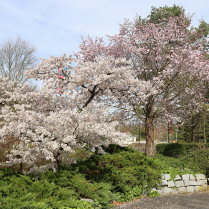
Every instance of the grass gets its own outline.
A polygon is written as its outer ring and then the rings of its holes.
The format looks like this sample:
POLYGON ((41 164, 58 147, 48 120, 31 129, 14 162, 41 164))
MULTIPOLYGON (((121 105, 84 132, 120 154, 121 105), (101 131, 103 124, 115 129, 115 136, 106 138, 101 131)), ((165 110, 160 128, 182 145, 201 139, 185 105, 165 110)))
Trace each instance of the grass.
MULTIPOLYGON (((67 158, 77 158, 77 163, 70 166, 63 164, 55 173, 50 169, 45 172, 35 174, 25 175, 19 171, 19 165, 13 166, 10 169, 6 168, 0 168, 0 208, 80 208, 111 208, 123 202, 127 202, 137 198, 141 198, 145 193, 150 197, 150 190, 159 183, 160 179, 161 173, 170 173, 173 179, 177 174, 198 173, 205 173, 208 178, 209 158, 209 149, 198 149, 189 151, 186 155, 173 158, 164 156, 157 153, 154 158, 148 158, 142 153, 130 148, 124 148, 120 150, 114 148, 106 151, 107 155, 97 155, 91 152, 89 157, 86 151, 76 150, 76 154, 65 154, 67 158), (94 200, 94 203, 81 201, 82 198, 89 198, 94 200)), ((46 161, 40 158, 36 165, 44 165, 46 161)), ((24 163, 23 168, 27 170, 24 163)))

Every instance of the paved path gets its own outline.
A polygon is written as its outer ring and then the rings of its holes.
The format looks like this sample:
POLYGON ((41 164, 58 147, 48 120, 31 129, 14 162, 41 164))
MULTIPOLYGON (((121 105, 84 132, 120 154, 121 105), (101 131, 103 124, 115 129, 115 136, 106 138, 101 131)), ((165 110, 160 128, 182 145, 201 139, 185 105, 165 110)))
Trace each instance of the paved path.
POLYGON ((180 194, 174 195, 156 197, 150 198, 146 197, 144 198, 117 206, 115 207, 118 209, 209 209, 209 189, 208 191, 195 193, 180 194))

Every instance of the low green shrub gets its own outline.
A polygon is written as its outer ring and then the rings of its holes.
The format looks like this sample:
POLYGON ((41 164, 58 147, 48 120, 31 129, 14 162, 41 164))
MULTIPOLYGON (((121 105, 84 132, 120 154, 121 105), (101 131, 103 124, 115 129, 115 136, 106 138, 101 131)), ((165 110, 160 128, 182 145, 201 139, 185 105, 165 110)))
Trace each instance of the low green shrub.
POLYGON ((125 151, 132 152, 132 153, 136 151, 131 148, 125 147, 121 147, 120 145, 116 144, 109 144, 109 146, 107 147, 103 146, 103 145, 101 146, 106 153, 113 154, 119 153, 123 151, 125 151))
POLYGON ((132 189, 125 193, 117 192, 117 201, 120 202, 127 202, 133 200, 135 198, 141 198, 142 194, 142 186, 134 186, 132 189))
MULTIPOLYGON (((209 149, 209 143, 205 144, 206 143, 199 143, 201 144, 197 143, 178 143, 176 144, 180 144, 185 148, 186 152, 186 153, 190 151, 190 150, 194 150, 199 149, 203 146, 207 147, 206 148, 208 147, 209 149)), ((159 154, 164 154, 164 152, 165 148, 169 145, 170 147, 170 145, 166 143, 161 143, 163 144, 157 144, 156 148, 156 152, 159 154)))
POLYGON ((163 154, 166 146, 169 144, 165 143, 160 143, 162 144, 157 144, 156 147, 156 152, 160 154, 163 154))
POLYGON ((39 202, 35 201, 35 194, 29 193, 24 196, 25 197, 15 198, 9 198, 11 197, 2 200, 0 197, 0 201, 1 200, 0 204, 0 208, 8 209, 15 208, 20 209, 24 208, 37 209, 51 209, 52 207, 55 209, 61 209, 59 208, 66 209, 98 209, 103 207, 98 204, 98 206, 97 207, 95 203, 88 202, 72 199, 58 201, 53 199, 40 201, 39 202))
MULTIPOLYGON (((103 155, 93 154, 90 157, 83 160, 80 153, 77 154, 77 164, 68 165, 64 164, 54 173, 52 169, 36 174, 30 174, 24 175, 19 171, 13 171, 9 169, 0 170, 0 208, 112 208, 113 199, 119 202, 130 201, 135 197, 140 198, 144 192, 149 197, 160 195, 155 192, 151 193, 151 189, 160 183, 162 173, 170 173, 173 179, 177 174, 196 173, 206 173, 209 163, 209 152, 208 148, 202 149, 190 149, 186 155, 182 155, 178 158, 164 156, 157 152, 154 158, 147 157, 142 153, 127 147, 122 147, 115 145, 111 145, 108 147, 103 147, 107 154, 103 155), (89 198, 94 200, 94 203, 86 202, 79 200, 82 198, 89 198)), ((173 145, 165 144, 170 146, 173 145)))
POLYGON ((176 143, 170 143, 169 145, 168 143, 164 150, 163 154, 164 156, 175 157, 186 154, 186 150, 182 144, 176 143))
POLYGON ((103 181, 104 182, 111 183, 111 189, 112 193, 116 192, 123 193, 127 193, 132 190, 135 186, 139 186, 141 189, 141 191, 149 192, 159 181, 161 177, 160 164, 157 160, 147 157, 143 154, 133 150, 134 149, 130 149, 130 151, 122 151, 115 154, 111 154, 107 153, 104 155, 94 155, 89 159, 84 161, 80 161, 76 164, 71 166, 71 168, 78 168, 80 173, 85 174, 85 179, 95 182, 99 182, 103 181))
POLYGON ((162 154, 156 153, 155 158, 157 160, 161 162, 162 163, 162 167, 161 172, 171 174, 171 178, 173 178, 178 174, 182 175, 185 174, 195 174, 199 173, 206 174, 207 178, 209 177, 209 148, 198 148, 200 149, 189 150, 186 155, 183 155, 178 158, 163 156, 162 154))
MULTIPOLYGON (((34 174, 27 175, 23 175, 19 172, 8 169, 1 169, 0 172, 1 179, 0 182, 0 208, 10 209, 11 208, 49 208, 47 209, 56 208, 96 208, 92 205, 96 203, 94 203, 79 201, 80 199, 79 193, 72 186, 74 182, 75 178, 79 178, 84 179, 81 174, 72 175, 66 172, 61 172, 55 173, 51 170, 44 172, 40 173, 39 180, 34 178, 34 174), (62 174, 66 175, 64 179, 62 178, 62 174)), ((98 208, 101 208, 101 205, 97 202, 98 208)))

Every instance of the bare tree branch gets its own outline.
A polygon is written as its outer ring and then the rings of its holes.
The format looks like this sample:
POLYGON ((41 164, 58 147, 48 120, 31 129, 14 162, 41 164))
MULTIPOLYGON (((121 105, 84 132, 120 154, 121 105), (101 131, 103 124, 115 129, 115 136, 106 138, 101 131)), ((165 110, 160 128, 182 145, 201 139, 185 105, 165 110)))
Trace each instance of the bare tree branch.
POLYGON ((37 51, 36 47, 32 45, 28 42, 24 40, 19 37, 18 36, 16 40, 9 39, 2 44, 0 46, 0 76, 5 78, 5 77, 12 81, 17 81, 17 83, 21 83, 24 84, 27 80, 29 80, 24 77, 23 71, 27 70, 28 65, 34 67, 37 62, 36 51, 37 51))

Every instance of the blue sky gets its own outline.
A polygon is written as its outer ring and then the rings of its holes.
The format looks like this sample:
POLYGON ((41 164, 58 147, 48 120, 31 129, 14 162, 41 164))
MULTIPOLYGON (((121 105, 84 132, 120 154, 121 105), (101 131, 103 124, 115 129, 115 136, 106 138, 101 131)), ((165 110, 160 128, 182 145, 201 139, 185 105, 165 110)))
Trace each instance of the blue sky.
MULTIPOLYGON (((170 1, 162 0, 111 0, 30 0, 0 0, 0 21, 1 25, 0 34, 0 43, 9 38, 15 39, 19 36, 37 47, 37 58, 49 58, 50 55, 59 56, 65 53, 69 55, 79 51, 79 46, 82 40, 81 37, 82 35, 85 39, 88 35, 94 39, 96 37, 103 37, 105 42, 108 43, 108 40, 105 34, 114 35, 119 32, 119 24, 124 22, 124 17, 132 21, 137 14, 144 18, 151 12, 151 6, 162 7, 166 5, 170 7, 175 3, 175 4, 183 7, 188 15, 194 13, 192 24, 194 26, 198 26, 199 22, 197 21, 202 18, 209 23, 209 5, 207 0, 184 0, 178 1, 168 0, 170 1)), ((39 86, 42 81, 33 81, 39 86)))

